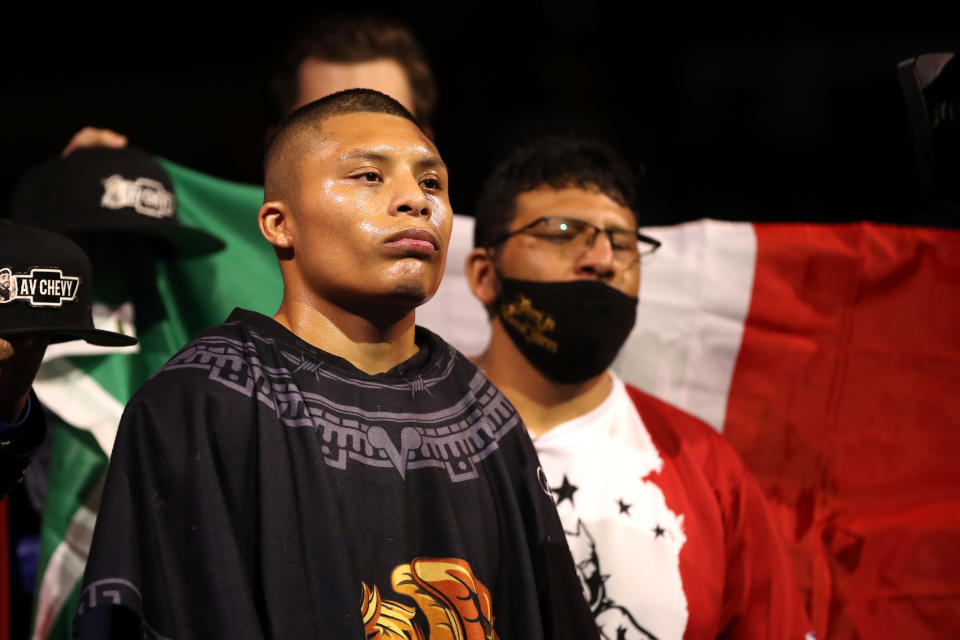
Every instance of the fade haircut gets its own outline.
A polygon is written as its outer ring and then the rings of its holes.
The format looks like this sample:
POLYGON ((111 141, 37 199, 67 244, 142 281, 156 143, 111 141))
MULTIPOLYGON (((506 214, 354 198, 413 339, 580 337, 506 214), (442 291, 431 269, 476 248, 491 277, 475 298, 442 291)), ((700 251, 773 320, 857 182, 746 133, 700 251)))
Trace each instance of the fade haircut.
POLYGON ((496 166, 484 184, 475 209, 474 247, 488 247, 498 238, 509 232, 516 210, 516 198, 522 193, 544 187, 559 189, 574 187, 601 193, 631 210, 639 224, 637 205, 637 184, 641 176, 630 168, 612 148, 597 140, 572 137, 547 137, 518 148, 496 166))
POLYGON ((382 113, 407 119, 419 128, 416 118, 399 102, 386 94, 370 89, 349 89, 331 94, 301 107, 293 112, 279 124, 265 152, 264 161, 265 190, 264 201, 277 199, 283 189, 288 186, 291 161, 298 160, 297 156, 302 155, 302 145, 308 144, 321 136, 323 122, 331 117, 353 113, 382 113))
POLYGON ((300 91, 298 73, 301 63, 309 57, 335 63, 356 63, 384 59, 395 60, 403 69, 411 89, 415 115, 421 127, 429 127, 438 100, 438 90, 428 61, 420 45, 408 27, 397 21, 383 16, 331 16, 308 23, 294 38, 271 78, 270 88, 274 109, 274 120, 280 120, 291 112, 300 91))

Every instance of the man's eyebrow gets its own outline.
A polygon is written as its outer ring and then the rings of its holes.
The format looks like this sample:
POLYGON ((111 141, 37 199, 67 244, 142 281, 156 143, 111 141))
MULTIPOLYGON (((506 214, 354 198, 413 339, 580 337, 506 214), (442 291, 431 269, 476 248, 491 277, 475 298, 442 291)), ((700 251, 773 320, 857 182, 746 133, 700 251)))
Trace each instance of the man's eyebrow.
POLYGON ((341 160, 347 160, 356 159, 380 161, 387 161, 388 159, 386 155, 368 149, 356 148, 343 154, 338 158, 341 160))
MULTIPOLYGON (((339 159, 342 161, 359 159, 380 162, 388 162, 392 159, 385 154, 370 149, 356 148, 339 155, 339 159)), ((419 170, 434 168, 439 168, 446 169, 446 165, 442 159, 434 153, 430 153, 417 161, 414 166, 419 170)))
POLYGON ((447 168, 445 163, 439 156, 432 154, 416 162, 415 167, 419 170, 431 169, 433 168, 445 170, 447 168))

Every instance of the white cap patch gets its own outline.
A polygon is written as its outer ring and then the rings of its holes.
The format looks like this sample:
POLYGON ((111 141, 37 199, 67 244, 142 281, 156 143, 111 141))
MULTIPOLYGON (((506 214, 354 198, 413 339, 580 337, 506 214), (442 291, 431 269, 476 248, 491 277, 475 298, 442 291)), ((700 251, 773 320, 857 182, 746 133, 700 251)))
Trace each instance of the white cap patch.
POLYGON ((79 287, 79 277, 63 275, 62 270, 55 268, 32 268, 29 274, 14 275, 10 268, 1 268, 0 273, 0 305, 16 300, 24 301, 35 307, 60 307, 64 302, 76 300, 79 287))
POLYGON ((134 180, 128 180, 116 174, 104 179, 104 193, 101 199, 101 206, 114 210, 128 207, 132 207, 138 213, 155 218, 168 218, 174 216, 175 206, 175 196, 158 181, 141 177, 134 180))

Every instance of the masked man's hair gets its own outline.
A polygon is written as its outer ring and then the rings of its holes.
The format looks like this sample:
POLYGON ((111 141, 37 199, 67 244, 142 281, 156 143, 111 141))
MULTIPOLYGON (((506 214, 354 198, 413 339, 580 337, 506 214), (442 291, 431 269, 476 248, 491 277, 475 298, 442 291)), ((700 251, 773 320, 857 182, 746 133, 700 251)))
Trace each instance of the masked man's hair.
POLYGON ((637 184, 641 177, 628 166, 612 148, 596 140, 567 137, 547 137, 516 149, 504 160, 497 165, 484 184, 475 211, 474 246, 485 247, 508 232, 515 215, 516 197, 522 193, 544 187, 559 189, 574 187, 603 193, 616 202, 631 209, 638 220, 637 203, 637 184))

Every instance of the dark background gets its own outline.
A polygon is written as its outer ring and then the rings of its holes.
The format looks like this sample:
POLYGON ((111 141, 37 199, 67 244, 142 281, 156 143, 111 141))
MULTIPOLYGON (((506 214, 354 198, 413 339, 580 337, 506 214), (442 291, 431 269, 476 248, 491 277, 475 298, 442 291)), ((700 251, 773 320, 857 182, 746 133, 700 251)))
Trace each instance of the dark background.
MULTIPOLYGON (((645 163, 653 196, 644 223, 661 224, 706 217, 739 220, 875 221, 958 226, 952 218, 923 212, 915 200, 917 181, 896 67, 898 61, 923 53, 960 50, 959 23, 942 10, 913 6, 848 16, 807 7, 770 13, 695 9, 689 4, 670 9, 564 0, 546 3, 423 4, 371 2, 337 9, 377 12, 402 18, 415 30, 432 61, 440 87, 440 107, 434 122, 438 145, 451 168, 454 209, 469 214, 483 178, 495 160, 514 144, 543 133, 572 132, 599 136, 617 147, 635 164, 645 163)), ((134 8, 91 2, 83 5, 20 7, 3 28, 3 166, 0 175, 0 196, 5 201, 22 169, 58 153, 77 129, 89 124, 126 133, 133 143, 177 162, 223 178, 252 183, 260 181, 260 158, 268 116, 265 80, 279 52, 304 15, 293 5, 265 2, 254 11, 222 6, 215 15, 200 5, 153 5, 134 8)))

